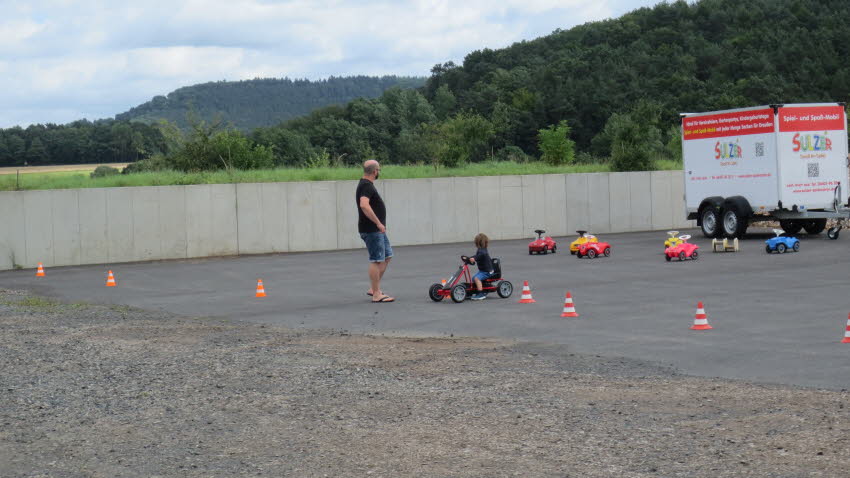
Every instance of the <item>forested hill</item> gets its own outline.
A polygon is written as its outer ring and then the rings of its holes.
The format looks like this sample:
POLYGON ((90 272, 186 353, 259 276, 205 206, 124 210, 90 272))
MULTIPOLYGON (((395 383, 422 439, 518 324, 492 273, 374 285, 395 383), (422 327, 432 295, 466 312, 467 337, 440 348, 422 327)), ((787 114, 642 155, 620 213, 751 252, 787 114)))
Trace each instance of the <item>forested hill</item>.
POLYGON ((566 119, 580 148, 588 148, 592 138, 602 130, 612 113, 629 111, 641 98, 658 104, 665 124, 672 124, 680 111, 702 111, 782 102, 847 101, 850 96, 850 0, 703 0, 695 2, 676 1, 639 9, 616 19, 591 23, 498 50, 487 49, 470 53, 460 67, 450 63, 433 68, 424 95, 433 103, 444 84, 456 99, 455 110, 472 110, 492 119, 496 113, 513 125, 505 139, 528 150, 533 149, 537 129, 566 119))
MULTIPOLYGON (((677 1, 639 9, 618 18, 586 24, 497 50, 484 49, 467 54, 461 66, 450 62, 434 66, 424 88, 402 93, 390 90, 376 100, 356 100, 343 107, 324 108, 272 128, 258 128, 251 137, 259 143, 273 146, 279 164, 296 164, 313 149, 353 165, 367 157, 399 163, 437 161, 447 165, 490 158, 523 160, 527 155, 569 162, 571 153, 548 156, 540 147, 541 138, 568 134, 576 143, 575 161, 611 161, 614 169, 646 169, 654 158, 675 160, 680 157, 678 113, 737 108, 764 104, 802 102, 846 102, 850 97, 850 0, 704 0, 693 2, 677 1)), ((560 151, 554 142, 551 151, 560 151)))
POLYGON ((116 116, 116 120, 131 120, 152 123, 165 119, 176 124, 182 129, 188 128, 187 118, 190 113, 198 120, 212 121, 217 117, 239 129, 245 131, 262 126, 269 126, 291 118, 307 114, 314 109, 334 104, 343 104, 360 97, 372 98, 380 96, 385 90, 395 86, 403 88, 417 88, 424 84, 425 78, 389 76, 378 77, 359 76, 345 77, 331 77, 325 80, 257 79, 253 80, 212 82, 179 88, 165 96, 156 96, 151 100, 116 116))

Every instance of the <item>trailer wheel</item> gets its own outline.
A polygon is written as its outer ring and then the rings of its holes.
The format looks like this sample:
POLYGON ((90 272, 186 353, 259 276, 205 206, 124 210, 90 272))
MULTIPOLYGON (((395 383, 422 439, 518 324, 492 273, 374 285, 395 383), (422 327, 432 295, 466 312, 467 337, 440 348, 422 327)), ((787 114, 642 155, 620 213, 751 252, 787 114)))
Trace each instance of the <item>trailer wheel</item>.
POLYGON ((840 229, 836 227, 835 227, 828 229, 827 235, 830 240, 837 240, 839 236, 839 233, 840 229))
POLYGON ((720 218, 717 209, 711 206, 707 206, 701 213, 701 229, 705 237, 717 237, 720 229, 720 218))
POLYGON ((811 235, 816 235, 821 233, 826 227, 827 219, 815 219, 804 222, 803 226, 807 233, 811 235))
POLYGON ((779 220, 780 226, 786 233, 793 235, 798 233, 802 229, 803 225, 800 221, 788 220, 779 220))

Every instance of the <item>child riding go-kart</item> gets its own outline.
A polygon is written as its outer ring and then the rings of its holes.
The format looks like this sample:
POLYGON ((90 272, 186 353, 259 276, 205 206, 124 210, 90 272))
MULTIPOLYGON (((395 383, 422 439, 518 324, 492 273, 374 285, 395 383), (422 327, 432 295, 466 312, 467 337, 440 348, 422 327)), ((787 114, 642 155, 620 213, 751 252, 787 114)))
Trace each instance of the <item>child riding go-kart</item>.
MULTIPOLYGON (((454 302, 459 303, 470 297, 472 293, 477 292, 468 267, 472 264, 469 257, 461 255, 462 263, 457 270, 445 284, 437 283, 432 284, 429 289, 429 297, 436 302, 442 301, 446 297, 450 297, 454 302)), ((483 293, 496 292, 500 298, 507 298, 511 296, 513 289, 512 283, 502 279, 500 261, 497 257, 492 259, 494 271, 492 277, 482 280, 483 293)))

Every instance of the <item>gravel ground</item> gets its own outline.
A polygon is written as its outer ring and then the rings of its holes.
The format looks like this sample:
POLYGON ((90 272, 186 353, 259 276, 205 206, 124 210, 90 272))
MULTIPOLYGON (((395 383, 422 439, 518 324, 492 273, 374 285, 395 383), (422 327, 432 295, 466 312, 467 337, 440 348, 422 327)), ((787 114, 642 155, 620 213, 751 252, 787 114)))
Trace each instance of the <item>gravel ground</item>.
POLYGON ((0 291, 0 476, 385 476, 729 477, 752 476, 791 477, 846 477, 850 468, 850 424, 846 391, 828 391, 682 376, 672 369, 648 363, 573 354, 563 347, 468 338, 407 338, 352 335, 344 331, 306 331, 212 319, 178 317, 130 308, 57 303, 21 292, 0 291))

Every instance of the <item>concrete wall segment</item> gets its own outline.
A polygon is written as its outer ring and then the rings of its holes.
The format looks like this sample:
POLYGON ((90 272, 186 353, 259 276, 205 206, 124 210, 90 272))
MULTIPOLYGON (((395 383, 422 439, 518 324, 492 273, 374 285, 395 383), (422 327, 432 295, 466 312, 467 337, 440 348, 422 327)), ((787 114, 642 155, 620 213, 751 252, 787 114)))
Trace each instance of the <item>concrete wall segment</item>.
POLYGON ((26 254, 26 226, 27 218, 24 206, 23 193, 11 192, 0 192, 0 270, 10 270, 18 266, 22 267, 29 263, 26 254))
POLYGON ((609 202, 609 211, 610 225, 609 232, 617 233, 630 231, 631 204, 630 185, 629 179, 630 173, 619 172, 608 174, 609 202))
POLYGON ((651 177, 650 172, 634 172, 628 174, 629 188, 630 215, 629 220, 629 231, 648 231, 652 230, 652 212, 653 206, 652 202, 651 181, 651 177))
POLYGON ((80 264, 81 246, 79 196, 80 190, 51 190, 53 225, 52 229, 53 261, 54 265, 59 266, 80 264))
POLYGON ((592 173, 587 175, 588 185, 587 207, 589 216, 589 226, 588 231, 593 234, 606 233, 611 232, 609 182, 609 173, 592 173))
POLYGON ((80 257, 80 264, 103 264, 109 261, 109 243, 107 207, 107 189, 99 188, 79 189, 78 198, 79 205, 80 257))

